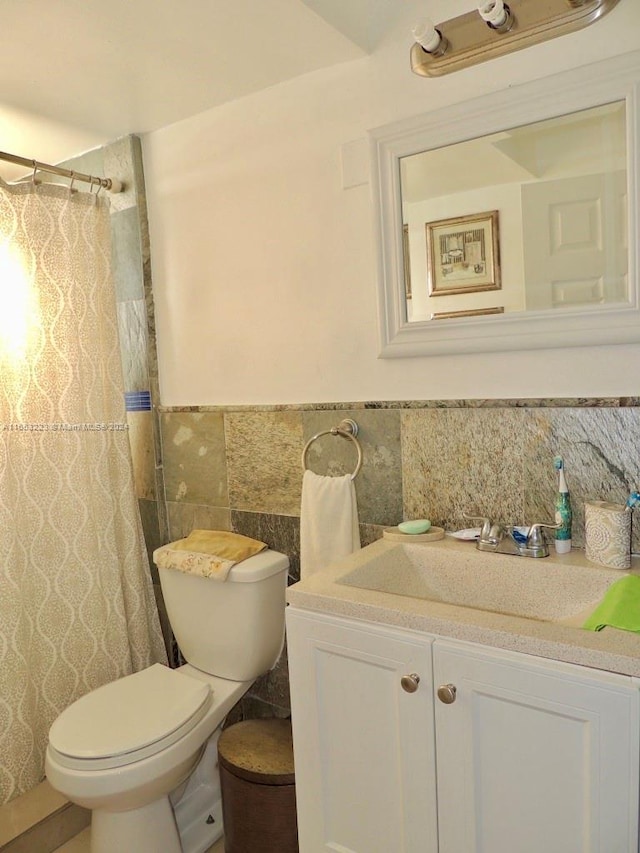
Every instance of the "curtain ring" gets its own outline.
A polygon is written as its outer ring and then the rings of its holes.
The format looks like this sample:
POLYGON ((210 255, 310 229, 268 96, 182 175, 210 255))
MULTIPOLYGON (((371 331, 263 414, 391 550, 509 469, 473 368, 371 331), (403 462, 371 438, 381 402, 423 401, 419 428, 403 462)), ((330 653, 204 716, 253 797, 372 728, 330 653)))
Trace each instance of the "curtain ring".
POLYGON ((98 180, 98 188, 96 194, 96 199, 103 187, 100 179, 96 179, 98 180))
POLYGON ((69 186, 69 193, 71 194, 73 191, 73 187, 76 177, 75 173, 76 172, 72 171, 70 176, 71 178, 69 186))
POLYGON ((32 160, 33 170, 31 181, 33 185, 36 185, 37 181, 36 180, 36 175, 38 167, 38 164, 36 160, 32 160))

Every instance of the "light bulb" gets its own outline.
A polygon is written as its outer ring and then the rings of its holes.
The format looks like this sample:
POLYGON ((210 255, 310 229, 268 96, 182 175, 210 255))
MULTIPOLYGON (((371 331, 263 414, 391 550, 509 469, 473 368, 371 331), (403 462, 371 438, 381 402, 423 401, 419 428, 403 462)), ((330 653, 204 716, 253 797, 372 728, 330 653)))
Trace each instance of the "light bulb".
POLYGON ((489 0, 478 7, 478 11, 483 20, 492 27, 497 28, 503 26, 506 22, 509 14, 505 8, 503 0, 489 0))
POLYGON ((416 23, 412 30, 412 33, 417 43, 421 45, 424 50, 429 53, 435 53, 441 44, 442 38, 439 32, 435 27, 433 23, 430 19, 426 18, 416 23))

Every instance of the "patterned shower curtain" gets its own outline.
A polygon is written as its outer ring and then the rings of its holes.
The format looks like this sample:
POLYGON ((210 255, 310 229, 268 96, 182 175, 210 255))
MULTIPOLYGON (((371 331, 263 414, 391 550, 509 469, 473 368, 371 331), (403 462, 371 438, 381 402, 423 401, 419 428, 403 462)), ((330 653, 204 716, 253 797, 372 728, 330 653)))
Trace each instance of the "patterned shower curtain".
POLYGON ((114 293, 111 281, 108 202, 100 196, 45 184, 10 186, 0 181, 0 805, 41 781, 49 727, 63 709, 89 690, 158 661, 166 661, 135 495, 125 412, 114 293))

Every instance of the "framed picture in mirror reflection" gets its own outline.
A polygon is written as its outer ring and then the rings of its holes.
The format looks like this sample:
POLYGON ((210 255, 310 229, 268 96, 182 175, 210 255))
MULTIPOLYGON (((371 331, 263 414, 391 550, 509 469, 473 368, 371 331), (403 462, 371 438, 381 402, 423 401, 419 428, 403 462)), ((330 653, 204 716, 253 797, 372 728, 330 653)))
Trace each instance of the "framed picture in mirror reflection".
POLYGON ((430 296, 451 295, 501 289, 499 241, 499 219, 498 210, 480 213, 426 223, 427 265, 428 291, 430 296))
POLYGON ((404 271, 404 279, 405 299, 409 301, 412 297, 411 272, 410 257, 410 252, 408 230, 408 225, 404 224, 403 227, 403 249, 404 271))

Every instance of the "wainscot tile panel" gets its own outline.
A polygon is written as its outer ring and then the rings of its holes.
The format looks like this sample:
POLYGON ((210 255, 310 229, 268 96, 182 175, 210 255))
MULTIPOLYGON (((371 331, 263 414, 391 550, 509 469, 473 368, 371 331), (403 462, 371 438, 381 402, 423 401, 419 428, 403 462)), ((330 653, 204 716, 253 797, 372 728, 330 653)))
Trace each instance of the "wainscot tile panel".
MULTIPOLYGON (((389 525, 396 524, 402 520, 402 477, 400 429, 400 412, 396 410, 350 410, 337 412, 304 412, 302 416, 305 443, 315 434, 338 426, 342 419, 351 417, 358 425, 359 429, 357 438, 362 448, 363 458, 362 468, 355 480, 359 519, 361 523, 389 525)), ((326 435, 319 438, 310 446, 306 456, 307 467, 319 474, 335 476, 351 472, 355 469, 357 461, 357 451, 352 441, 339 436, 326 435)))
POLYGON ((135 487, 137 498, 155 501, 156 497, 156 478, 153 431, 154 425, 152 412, 133 412, 129 411, 126 415, 129 431, 129 438, 131 447, 135 487))
POLYGON ((147 364, 147 331, 146 308, 145 299, 140 299, 117 303, 117 317, 121 351, 121 359, 125 392, 148 390, 150 385, 147 364))
POLYGON ((230 513, 228 507, 213 507, 199 504, 168 502, 167 506, 168 514, 169 540, 173 541, 188 536, 193 529, 219 530, 231 530, 230 513))
POLYGON ((299 515, 301 494, 301 454, 303 446, 301 416, 299 412, 251 412, 241 413, 231 412, 225 415, 225 426, 230 506, 235 509, 289 515, 299 515))
MULTIPOLYGON (((472 525, 463 515, 476 512, 507 523, 529 524, 537 521, 553 523, 557 476, 552 462, 557 454, 564 459, 573 508, 573 545, 584 547, 584 502, 591 500, 606 500, 623 503, 640 482, 640 410, 636 407, 540 407, 527 408, 428 409, 402 412, 404 504, 406 517, 425 516, 449 529, 472 525)), ((635 523, 631 549, 640 551, 640 524, 635 523)))
POLYGON ((171 666, 178 666, 178 660, 177 649, 174 636, 171 627, 163 597, 161 587, 159 583, 154 583, 153 588, 159 615, 160 624, 167 653, 168 660, 171 666))
POLYGON ((162 415, 163 452, 166 499, 171 502, 182 502, 228 508, 229 503, 225 457, 225 440, 223 415, 219 413, 167 413, 162 415))
POLYGON ((146 356, 149 381, 149 388, 151 392, 152 400, 156 401, 156 405, 160 397, 158 373, 158 362, 156 341, 155 310, 151 286, 151 273, 150 258, 144 264, 144 286, 145 294, 144 298, 146 307, 147 323, 147 349, 146 356))
POLYGON ((288 712, 290 708, 290 700, 287 651, 286 645, 279 660, 274 668, 269 672, 257 679, 248 692, 247 697, 256 698, 267 704, 288 712))
POLYGON ((158 504, 154 501, 139 499, 138 503, 145 541, 152 575, 154 582, 158 582, 157 571, 152 559, 153 551, 164 543, 158 521, 158 504))
MULTIPOLYGON (((552 462, 556 454, 563 457, 573 512, 573 525, 572 538, 574 546, 584 547, 584 502, 594 500, 603 500, 624 504, 631 491, 637 490, 640 483, 640 410, 636 408, 594 408, 584 410, 556 408, 533 410, 526 413, 525 424, 526 430, 524 456, 525 513, 527 521, 553 521, 557 476, 552 462)), ((634 512, 632 551, 640 553, 640 518, 634 512)))
POLYGON ((300 532, 299 518, 295 517, 260 513, 253 513, 235 510, 231 510, 231 529, 235 532, 264 542, 272 549, 288 555, 290 563, 289 576, 294 581, 299 580, 300 574, 300 532))
POLYGON ((111 214, 112 248, 112 270, 117 301, 126 301, 142 299, 144 295, 143 282, 143 272, 139 217, 137 207, 133 207, 111 214))
POLYGON ((524 413, 521 409, 448 409, 405 410, 402 414, 402 470, 404 486, 404 512, 406 518, 428 518, 435 524, 451 529, 474 526, 464 515, 485 515, 508 522, 524 523, 523 463, 522 428, 524 413))
MULTIPOLYGON (((300 580, 300 528, 299 517, 273 515, 262 513, 250 513, 231 509, 231 529, 235 532, 266 542, 271 548, 285 554, 289 557, 290 564, 289 575, 291 584, 300 580)), ((382 537, 384 526, 378 525, 360 524, 360 533, 362 547, 382 537)))
MULTIPOLYGON (((287 555, 290 561, 289 577, 291 582, 298 581, 300 576, 299 561, 300 546, 299 539, 299 519, 295 517, 260 513, 253 513, 231 510, 232 528, 235 532, 266 542, 269 547, 287 555)), ((259 716, 288 716, 290 705, 287 656, 285 647, 280 659, 274 669, 257 680, 241 703, 244 718, 259 716)))
POLYGON ((241 719, 269 719, 273 718, 284 719, 288 719, 291 713, 289 708, 271 704, 260 699, 250 693, 240 701, 241 719))

